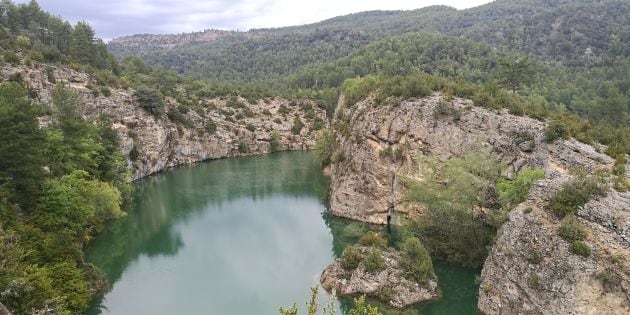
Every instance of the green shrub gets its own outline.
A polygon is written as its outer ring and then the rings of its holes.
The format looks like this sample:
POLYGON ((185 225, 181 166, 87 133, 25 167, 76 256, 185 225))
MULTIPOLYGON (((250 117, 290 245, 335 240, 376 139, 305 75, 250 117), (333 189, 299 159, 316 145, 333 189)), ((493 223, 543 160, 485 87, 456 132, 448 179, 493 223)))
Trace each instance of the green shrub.
POLYGON ((550 208, 559 216, 563 217, 569 214, 574 214, 577 210, 577 208, 583 205, 587 202, 594 196, 602 196, 606 194, 606 187, 604 183, 602 183, 601 179, 594 176, 579 176, 579 177, 565 184, 555 195, 550 202, 550 208))
POLYGON ((544 131, 544 137, 546 142, 552 142, 561 138, 566 140, 569 136, 569 131, 565 124, 561 121, 553 120, 549 122, 544 131))
POLYGON ((313 124, 313 130, 317 131, 323 129, 325 126, 325 122, 319 117, 315 117, 313 124))
POLYGON ((290 111, 288 107, 283 104, 279 107, 278 113, 282 115, 287 115, 290 111))
POLYGON ((274 130, 271 134, 270 144, 271 152, 276 152, 278 151, 282 148, 282 144, 279 133, 278 132, 274 130))
POLYGON ((129 157, 131 161, 137 161, 137 160, 139 157, 140 152, 139 151, 138 147, 134 142, 134 144, 130 152, 129 153, 129 157))
POLYGON ((3 57, 4 61, 13 65, 17 65, 19 64, 21 59, 20 58, 17 54, 11 51, 8 50, 4 52, 3 57))
POLYGON ((597 278, 604 283, 608 283, 610 282, 612 277, 610 272, 607 270, 603 270, 605 271, 602 271, 597 274, 597 278))
POLYGON ((217 124, 210 118, 208 118, 208 120, 206 123, 206 131, 211 134, 213 134, 216 132, 217 128, 217 124))
POLYGON ((342 268, 346 270, 353 270, 357 268, 359 264, 363 259, 363 256, 359 250, 353 246, 349 246, 344 249, 341 257, 340 262, 342 268))
POLYGON ((46 69, 46 73, 48 82, 52 83, 56 83, 56 80, 54 75, 54 71, 53 67, 49 66, 47 66, 46 69))
POLYGON ((167 111, 167 116, 172 122, 180 124, 187 127, 192 127, 193 124, 178 110, 174 109, 169 109, 168 113, 167 111))
POLYGON ((405 153, 404 149, 401 147, 399 147, 394 150, 394 160, 397 161, 403 161, 404 157, 405 157, 404 153, 405 153))
POLYGON ((164 113, 164 102, 161 94, 156 90, 151 88, 145 87, 141 87, 135 92, 135 96, 139 104, 139 106, 156 117, 161 117, 164 113))
POLYGON ((533 288, 534 289, 538 289, 540 284, 538 275, 536 273, 532 272, 529 277, 528 281, 529 287, 533 288))
POLYGON ((578 240, 572 243, 569 249, 572 253, 585 257, 589 257, 591 253, 591 249, 585 242, 578 240))
POLYGON ((253 132, 257 129, 256 128, 253 124, 249 123, 247 123, 246 128, 248 130, 251 132, 253 132))
POLYGON ((344 227, 343 232, 343 236, 349 238, 355 238, 353 239, 359 238, 364 235, 366 231, 364 227, 361 223, 355 222, 353 222, 344 227))
POLYGON ((100 88, 100 91, 102 95, 106 97, 110 97, 112 95, 111 91, 109 87, 104 86, 100 88))
POLYGON ((226 102, 226 106, 229 107, 238 109, 239 108, 246 108, 247 106, 243 102, 239 101, 237 97, 230 97, 226 102))
POLYGON ((291 130, 294 135, 299 135, 304 127, 304 123, 302 121, 299 116, 296 115, 294 118, 293 123, 292 129, 291 130))
POLYGON ((506 209, 510 209, 522 202, 526 199, 532 185, 535 181, 544 177, 544 172, 542 169, 524 168, 515 176, 513 180, 508 180, 502 179, 497 183, 496 188, 501 205, 506 209))
POLYGON ((370 273, 380 272, 380 271, 384 270, 385 266, 385 260, 381 251, 377 249, 371 249, 363 259, 363 263, 365 270, 370 273))
POLYGON ((434 270, 430 256, 427 250, 417 238, 406 238, 401 247, 401 254, 399 264, 403 269, 407 277, 419 283, 425 282, 428 279, 434 277, 434 270))
POLYGON ((544 259, 543 254, 536 250, 532 250, 527 257, 527 261, 532 264, 537 264, 541 263, 544 259))
POLYGON ((578 220, 574 214, 569 214, 562 220, 559 232, 560 236, 564 239, 569 242, 580 240, 584 240, 586 236, 586 232, 585 228, 578 220))
POLYGON ((367 247, 386 248, 387 246, 387 241, 379 234, 375 232, 370 231, 364 235, 359 239, 359 244, 360 244, 367 247))
POLYGON ((242 142, 238 144, 238 151, 241 153, 248 153, 249 151, 249 149, 246 143, 245 143, 242 142))
POLYGON ((331 162, 334 163, 339 163, 345 161, 346 157, 344 152, 341 150, 337 150, 333 155, 331 159, 331 162))

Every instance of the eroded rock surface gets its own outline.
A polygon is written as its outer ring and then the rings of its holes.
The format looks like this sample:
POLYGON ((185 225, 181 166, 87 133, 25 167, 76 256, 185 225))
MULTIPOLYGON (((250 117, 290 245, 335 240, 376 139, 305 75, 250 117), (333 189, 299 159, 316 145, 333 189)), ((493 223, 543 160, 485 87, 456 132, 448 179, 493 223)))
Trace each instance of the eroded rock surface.
POLYGON ((393 195, 393 176, 417 176, 416 153, 446 158, 462 154, 478 145, 489 146, 508 167, 504 175, 511 176, 524 167, 539 167, 545 169, 545 179, 537 182, 526 201, 510 212, 509 219, 498 232, 495 244, 483 267, 478 307, 485 314, 630 314, 630 193, 610 190, 606 196, 594 198, 578 210, 577 217, 587 228, 588 235, 585 241, 593 253, 587 258, 569 252, 570 244, 559 236, 560 219, 547 208, 548 202, 564 183, 572 179, 571 169, 583 169, 592 173, 613 168, 613 160, 601 152, 603 147, 584 144, 574 140, 559 140, 549 143, 544 141, 544 123, 530 118, 511 115, 504 111, 496 111, 473 106, 471 101, 457 98, 447 101, 439 93, 425 98, 379 105, 368 99, 350 106, 340 107, 336 113, 337 147, 331 168, 331 211, 336 215, 383 225, 394 194, 398 202, 396 210, 420 216, 423 206, 402 203, 405 188, 399 186, 393 195))
MULTIPOLYGON (((325 122, 325 112, 312 104, 307 104, 313 108, 314 116, 308 117, 303 107, 287 100, 279 99, 260 100, 255 104, 247 104, 244 99, 240 99, 252 111, 247 115, 234 119, 243 109, 226 108, 226 99, 204 99, 200 110, 192 108, 182 116, 191 124, 187 125, 171 121, 166 115, 158 118, 139 107, 132 90, 110 88, 111 96, 104 96, 96 87, 95 80, 91 75, 66 68, 53 67, 52 71, 55 83, 49 81, 45 65, 35 63, 33 67, 18 67, 6 66, 0 70, 0 77, 7 81, 19 73, 30 89, 37 92, 37 99, 45 105, 52 106, 52 96, 57 82, 64 82, 80 95, 80 113, 84 118, 92 119, 104 114, 112 120, 114 129, 118 132, 122 152, 127 156, 128 164, 134 180, 177 165, 190 164, 210 159, 267 153, 271 151, 271 134, 275 130, 280 137, 280 150, 305 150, 313 147, 318 134, 313 125, 315 117, 325 122), (293 120, 297 114, 305 125, 299 134, 292 134, 293 120), (218 125, 215 133, 206 132, 206 127, 210 120, 218 125), (129 156, 133 149, 139 154, 133 159, 129 156), (281 106, 289 110, 283 114, 279 112, 281 106), (226 115, 231 110, 234 115, 226 115)), ((167 98, 165 111, 179 107, 176 100, 167 98)), ((46 125, 52 122, 52 117, 41 117, 41 124, 46 125)))
MULTIPOLYGON (((373 273, 367 272, 361 262, 355 270, 349 271, 342 269, 339 258, 330 264, 323 272, 321 276, 320 281, 325 289, 330 291, 334 288, 339 295, 364 294, 387 300, 386 302, 391 306, 397 308, 403 308, 421 302, 437 298, 437 282, 432 279, 423 284, 418 283, 405 278, 398 265, 397 253, 388 251, 383 253, 386 267, 382 271, 373 273)), ((367 249, 363 248, 362 251, 367 253, 367 249)))
POLYGON ((604 197, 594 198, 578 211, 578 218, 588 229, 586 241, 593 253, 587 258, 569 252, 570 243, 561 238, 559 234, 560 220, 546 208, 549 199, 570 176, 555 173, 550 178, 538 182, 531 192, 529 198, 510 213, 509 221, 502 226, 498 233, 497 240, 484 265, 478 307, 486 314, 630 314, 630 244, 628 240, 630 221, 630 193, 620 193, 612 190, 604 197), (541 261, 530 259, 534 255, 540 255, 541 261))
MULTIPOLYGON (((331 168, 331 212, 336 215, 372 223, 382 224, 386 223, 387 210, 392 200, 392 174, 413 176, 417 173, 415 160, 418 153, 448 158, 462 154, 479 145, 489 145, 508 167, 505 175, 510 176, 526 166, 566 171, 574 167, 581 167, 591 170, 601 166, 612 166, 612 159, 604 154, 596 152, 595 148, 573 140, 560 141, 550 144, 543 141, 544 123, 527 117, 521 117, 473 106, 472 101, 456 98, 447 102, 439 93, 423 99, 403 101, 394 105, 376 105, 370 98, 349 107, 339 107, 335 123, 346 128, 347 132, 338 132, 336 158, 331 168)), ((404 190, 396 190, 398 201, 402 200, 404 190)), ((405 204, 399 204, 397 210, 410 211, 405 204)))

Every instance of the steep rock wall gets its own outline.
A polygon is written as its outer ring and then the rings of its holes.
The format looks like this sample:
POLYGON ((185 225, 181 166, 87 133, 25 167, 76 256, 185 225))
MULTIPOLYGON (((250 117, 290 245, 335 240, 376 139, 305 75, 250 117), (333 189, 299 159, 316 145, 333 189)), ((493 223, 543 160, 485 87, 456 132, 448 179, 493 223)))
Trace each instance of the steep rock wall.
MULTIPOLYGON (((498 232, 495 243, 484 265, 481 277, 482 282, 479 294, 479 309, 486 314, 630 314, 630 193, 621 193, 611 189, 607 196, 593 199, 578 211, 578 218, 587 228, 587 243, 594 253, 588 258, 569 253, 569 243, 560 238, 558 231, 561 220, 545 208, 548 201, 562 185, 573 177, 570 170, 580 168, 593 172, 599 169, 611 169, 613 161, 594 147, 572 140, 560 140, 550 143, 544 141, 544 123, 536 120, 472 106, 472 101, 461 99, 447 100, 437 93, 430 97, 376 106, 371 99, 339 108, 334 122, 337 132, 336 147, 331 168, 331 212, 340 216, 380 224, 385 223, 388 208, 392 201, 392 174, 411 176, 418 174, 415 161, 418 153, 446 158, 462 154, 475 146, 484 145, 490 147, 508 167, 504 175, 510 176, 525 166, 540 167, 545 170, 545 179, 536 183, 526 201, 510 212, 509 219, 498 232), (534 251, 542 255, 542 262, 534 264, 529 258, 534 251)), ((399 184, 396 192, 397 210, 413 215, 422 215, 422 206, 403 203, 404 187, 399 184)))
MULTIPOLYGON (((165 116, 157 118, 141 108, 134 97, 134 91, 130 90, 111 88, 111 96, 104 96, 94 87, 96 81, 91 75, 62 67, 51 67, 55 83, 50 81, 44 64, 35 64, 31 67, 18 67, 6 66, 0 69, 0 77, 5 80, 9 80, 19 73, 29 88, 37 93, 37 98, 42 104, 53 107, 52 96, 57 82, 64 82, 80 95, 80 114, 87 119, 94 119, 103 113, 112 120, 114 129, 118 131, 122 152, 126 155, 133 180, 138 179, 176 165, 189 164, 211 159, 267 153, 271 152, 271 133, 276 130, 280 137, 280 150, 305 150, 313 147, 318 134, 314 127, 313 117, 308 117, 302 107, 287 100, 277 98, 262 100, 247 106, 254 114, 237 119, 224 114, 224 110, 239 111, 232 108, 226 108, 226 99, 208 99, 201 101, 207 104, 215 104, 197 111, 192 109, 183 115, 190 122, 189 126, 171 121, 165 116), (299 134, 293 134, 292 130, 294 116, 298 116, 305 125, 299 134), (217 131, 211 134, 206 131, 206 125, 210 119, 217 125, 217 131), (132 160, 129 155, 135 146, 138 156, 132 160), (287 107, 288 112, 283 114, 278 113, 281 106, 287 107), (252 125, 256 130, 250 131, 252 125)), ((324 111, 309 103, 318 118, 326 122, 324 111)), ((175 100, 167 98, 165 110, 179 106, 175 100)), ((51 123, 52 117, 41 117, 42 126, 51 123)))
MULTIPOLYGON (((510 176, 525 166, 540 167, 547 169, 581 167, 589 169, 612 164, 611 158, 598 152, 592 147, 573 140, 560 141, 550 144, 543 141, 544 124, 536 120, 472 106, 472 101, 456 98, 447 102, 439 93, 427 98, 404 101, 391 105, 375 105, 370 98, 348 107, 341 106, 336 113, 335 123, 337 130, 337 150, 333 156, 331 190, 331 212, 336 215, 383 225, 386 221, 387 210, 392 200, 392 174, 412 176, 416 173, 415 166, 416 154, 420 153, 448 158, 462 154, 479 145, 491 146, 494 151, 508 167, 506 175, 510 176)), ((404 190, 398 189, 396 201, 402 200, 404 190)), ((398 205, 397 210, 408 211, 404 203, 398 205)))

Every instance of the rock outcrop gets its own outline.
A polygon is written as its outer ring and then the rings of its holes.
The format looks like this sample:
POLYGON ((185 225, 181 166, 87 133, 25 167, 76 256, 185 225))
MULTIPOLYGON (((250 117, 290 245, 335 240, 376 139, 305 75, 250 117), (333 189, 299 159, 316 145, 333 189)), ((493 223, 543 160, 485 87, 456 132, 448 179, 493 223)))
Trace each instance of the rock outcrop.
MULTIPOLYGON (((354 270, 350 271, 344 270, 341 266, 340 259, 336 260, 327 267, 323 272, 320 278, 322 285, 326 290, 330 291, 334 289, 340 295, 365 294, 376 297, 387 302, 389 306, 396 308, 403 308, 421 302, 437 298, 437 282, 433 279, 429 279, 427 283, 421 284, 403 277, 403 272, 398 265, 398 255, 396 252, 386 251, 383 255, 385 262, 385 266, 382 271, 371 273, 366 271, 362 263, 354 270)), ((369 250, 363 247, 361 250, 365 253, 369 250)))
POLYGON ((604 197, 594 198, 578 210, 577 217, 587 228, 587 237, 585 241, 591 248, 592 254, 586 258, 569 252, 570 243, 562 239, 559 234, 560 222, 554 214, 545 209, 550 198, 570 176, 554 172, 547 179, 539 181, 530 192, 529 198, 510 213, 509 219, 498 232, 497 240, 484 265, 481 277, 482 282, 479 294, 479 309, 486 314, 591 314, 595 315, 630 314, 630 193, 620 193, 612 190, 604 197), (538 255, 537 259, 532 260, 532 255, 538 255))
MULTIPOLYGON (((249 104, 243 99, 239 100, 247 106, 247 110, 226 107, 227 99, 201 99, 201 105, 182 114, 187 124, 171 121, 165 114, 158 119, 140 107, 132 90, 110 88, 107 97, 96 87, 95 80, 91 75, 63 67, 52 67, 52 79, 48 76, 46 65, 35 63, 33 67, 18 67, 6 66, 0 70, 0 77, 5 80, 9 80, 19 74, 31 91, 37 92, 37 99, 46 106, 52 106, 52 96, 57 82, 64 82, 80 95, 79 113, 86 119, 93 119, 103 114, 109 117, 120 138, 121 150, 126 157, 134 180, 177 165, 190 164, 206 160, 237 156, 261 154, 271 152, 271 132, 276 131, 279 137, 279 150, 305 150, 313 147, 318 134, 314 125, 315 119, 325 123, 325 112, 313 104, 305 101, 301 106, 294 102, 278 98, 261 100, 254 104, 249 104), (296 135, 292 130, 295 115, 304 123, 304 128, 296 135), (206 128, 210 121, 216 124, 216 131, 208 132, 206 128), (305 108, 311 108, 311 114, 307 116, 305 108)), ((179 108, 176 100, 167 98, 165 111, 179 108)), ((41 123, 45 125, 51 123, 52 117, 41 117, 41 123)))
MULTIPOLYGON (((472 101, 456 98, 447 102, 439 93, 423 99, 403 101, 393 105, 375 105, 370 98, 348 107, 340 107, 337 112, 336 125, 347 131, 337 133, 337 151, 333 157, 330 208, 331 212, 336 215, 378 224, 385 224, 387 211, 392 201, 393 174, 412 176, 417 173, 414 160, 419 152, 444 158, 460 155, 478 145, 489 145, 508 167, 506 175, 510 176, 525 166, 540 167, 547 169, 582 167, 589 169, 611 166, 612 159, 604 154, 596 152, 595 148, 573 140, 563 141, 548 145, 543 139, 544 123, 527 117, 521 117, 473 106, 472 101)), ((399 204, 397 210, 408 211, 405 204, 399 204)), ((402 200, 402 190, 398 190, 396 200, 402 200)))
MULTIPOLYGON (((587 244, 592 248, 592 255, 584 257, 568 252, 570 244, 559 236, 560 219, 546 208, 549 200, 562 185, 573 177, 571 169, 584 169, 591 172, 612 169, 613 160, 601 152, 602 146, 584 144, 574 140, 559 140, 549 143, 544 141, 544 123, 530 118, 511 115, 506 112, 474 107, 471 101, 456 98, 449 101, 438 93, 425 98, 379 105, 368 99, 349 106, 341 106, 336 114, 337 147, 331 168, 331 212, 336 215, 379 224, 385 223, 388 209, 394 200, 403 200, 404 186, 394 190, 394 176, 417 176, 416 153, 447 158, 461 154, 478 145, 489 146, 508 167, 504 175, 511 176, 525 166, 545 169, 545 179, 537 182, 526 201, 510 212, 509 219, 498 232, 495 245, 483 267, 478 307, 484 314, 630 314, 630 194, 610 190, 606 197, 595 198, 579 209, 577 217, 587 228, 587 244), (534 251, 542 261, 530 259, 534 251)), ((397 202, 396 209, 412 216, 422 214, 422 206, 397 202)))

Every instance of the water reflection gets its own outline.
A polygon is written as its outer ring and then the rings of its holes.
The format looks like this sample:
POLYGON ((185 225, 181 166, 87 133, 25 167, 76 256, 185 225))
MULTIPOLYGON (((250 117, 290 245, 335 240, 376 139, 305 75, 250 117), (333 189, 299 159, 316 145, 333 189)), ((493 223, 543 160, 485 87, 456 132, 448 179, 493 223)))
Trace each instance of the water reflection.
MULTIPOLYGON (((381 228, 330 216, 324 213, 328 179, 322 175, 318 162, 312 153, 294 152, 257 157, 226 159, 170 170, 135 183, 135 203, 126 218, 111 223, 101 235, 93 241, 87 251, 87 259, 102 269, 114 287, 104 298, 95 302, 91 313, 118 314, 278 314, 277 308, 295 303, 302 306, 309 293, 309 287, 318 283, 320 272, 334 258, 339 257, 348 244, 355 243, 362 232, 381 228)), ((474 314, 476 299, 475 271, 436 264, 436 268, 444 294, 443 300, 401 312, 382 308, 383 314, 474 314)), ((352 306, 351 299, 340 299, 341 309, 345 311, 352 306)), ((328 300, 322 295, 321 304, 328 300)))

